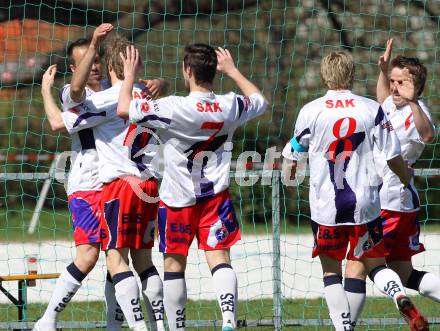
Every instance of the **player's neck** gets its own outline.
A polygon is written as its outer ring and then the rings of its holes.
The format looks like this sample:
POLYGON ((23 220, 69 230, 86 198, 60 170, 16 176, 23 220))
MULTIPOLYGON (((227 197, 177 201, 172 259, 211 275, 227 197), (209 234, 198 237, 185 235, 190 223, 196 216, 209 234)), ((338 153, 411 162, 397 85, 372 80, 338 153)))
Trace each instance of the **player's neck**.
POLYGON ((212 84, 206 83, 201 84, 197 84, 193 81, 190 81, 190 92, 205 92, 207 93, 212 92, 212 84))
POLYGON ((88 87, 95 92, 97 92, 101 91, 101 86, 100 82, 98 82, 91 84, 87 84, 88 87))
POLYGON ((110 82, 112 86, 116 84, 120 81, 117 77, 117 76, 111 73, 109 74, 110 82))

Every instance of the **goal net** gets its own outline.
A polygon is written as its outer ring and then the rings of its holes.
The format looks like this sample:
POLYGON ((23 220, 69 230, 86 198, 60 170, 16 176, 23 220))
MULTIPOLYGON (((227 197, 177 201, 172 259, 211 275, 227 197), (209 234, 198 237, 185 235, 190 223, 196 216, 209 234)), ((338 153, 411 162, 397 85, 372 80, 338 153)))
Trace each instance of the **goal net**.
MULTIPOLYGON (((435 121, 440 124, 439 63, 438 57, 440 1, 314 1, 257 1, 253 0, 233 1, 173 1, 121 1, 76 0, 72 1, 1 1, 0 7, 0 276, 28 274, 28 259, 36 256, 38 273, 59 273, 74 259, 75 251, 65 189, 65 177, 55 165, 56 155, 70 150, 70 139, 67 134, 51 132, 44 111, 40 91, 42 74, 49 64, 58 63, 54 95, 71 79, 66 53, 68 43, 78 38, 90 36, 96 26, 104 22, 111 22, 117 31, 135 42, 141 53, 147 78, 161 77, 170 82, 170 94, 186 94, 181 73, 181 54, 186 43, 201 42, 229 48, 241 71, 260 87, 270 103, 270 108, 263 116, 248 123, 236 132, 233 148, 234 167, 231 171, 231 188, 243 238, 232 250, 232 264, 238 275, 239 297, 238 319, 241 326, 268 328, 299 325, 307 329, 321 330, 330 323, 323 295, 322 273, 319 261, 311 259, 312 241, 308 200, 308 176, 299 186, 286 188, 281 182, 279 168, 281 150, 292 134, 296 117, 301 106, 325 92, 320 81, 319 64, 322 56, 331 50, 344 49, 351 52, 356 63, 355 93, 374 98, 378 71, 377 62, 389 37, 394 38, 394 53, 420 57, 429 70, 424 94, 435 121)), ((416 182, 422 205, 419 217, 422 225, 421 240, 428 251, 415 257, 415 266, 439 275, 440 173, 439 143, 437 137, 425 150, 416 167, 416 182)), ((210 329, 221 324, 221 315, 217 305, 211 276, 202 252, 192 245, 186 274, 189 302, 187 310, 188 326, 210 329)), ((91 328, 105 326, 104 297, 105 264, 102 252, 100 260, 68 307, 61 315, 63 328, 91 328)), ((392 304, 368 284, 368 299, 359 324, 400 327, 403 323, 392 304)), ((26 311, 20 322, 32 322, 42 315, 54 287, 55 279, 38 281, 26 290, 26 311)), ((16 326, 18 321, 17 308, 6 295, 0 294, 0 329, 16 326)), ((438 306, 424 299, 416 299, 425 315, 438 322, 438 306)), ((225 92, 236 89, 231 80, 220 76, 216 79, 215 92, 225 92)), ((2 281, 0 285, 6 291, 17 297, 18 283, 2 281)), ((153 260, 163 276, 162 258, 155 246, 153 260)))

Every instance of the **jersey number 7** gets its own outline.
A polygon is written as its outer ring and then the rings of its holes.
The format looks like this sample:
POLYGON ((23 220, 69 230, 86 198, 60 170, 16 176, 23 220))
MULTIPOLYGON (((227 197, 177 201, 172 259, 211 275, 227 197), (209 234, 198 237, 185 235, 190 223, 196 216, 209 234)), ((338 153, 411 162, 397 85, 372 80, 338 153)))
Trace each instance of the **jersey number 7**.
POLYGON ((204 168, 206 167, 208 160, 208 155, 202 152, 214 152, 222 146, 228 138, 228 134, 218 136, 218 134, 224 126, 224 122, 203 122, 200 129, 209 130, 214 130, 213 134, 209 136, 207 140, 197 142, 184 151, 184 153, 189 153, 188 157, 187 168, 190 173, 194 172, 193 171, 194 163, 195 158, 203 157, 202 161, 200 177, 200 194, 196 194, 196 198, 203 198, 215 195, 214 192, 213 182, 206 180, 201 180, 205 177, 204 172, 204 168), (199 155, 197 154, 202 153, 199 155))

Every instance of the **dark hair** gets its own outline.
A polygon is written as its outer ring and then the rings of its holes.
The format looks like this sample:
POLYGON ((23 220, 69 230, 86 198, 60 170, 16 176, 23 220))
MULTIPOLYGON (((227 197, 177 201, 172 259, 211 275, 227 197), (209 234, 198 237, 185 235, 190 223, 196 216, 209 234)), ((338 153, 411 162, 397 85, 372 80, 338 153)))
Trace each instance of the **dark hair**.
POLYGON ((79 47, 87 47, 89 46, 91 41, 90 38, 80 38, 70 43, 67 49, 67 53, 69 61, 69 64, 75 65, 74 60, 72 56, 74 48, 79 47))
POLYGON ((418 58, 412 57, 406 57, 401 55, 397 55, 391 62, 391 68, 396 67, 402 69, 407 68, 412 76, 413 74, 414 85, 417 90, 417 95, 420 96, 423 92, 427 76, 427 69, 424 65, 418 58))
POLYGON ((190 67, 193 74, 195 78, 195 82, 198 84, 208 83, 211 84, 215 77, 217 66, 217 56, 214 48, 206 44, 197 43, 195 44, 187 45, 184 50, 184 57, 183 61, 184 65, 184 68, 190 67))
POLYGON ((108 68, 110 64, 112 68, 115 73, 116 77, 120 80, 124 80, 124 66, 121 58, 119 54, 121 53, 126 57, 126 50, 127 46, 133 45, 133 43, 129 42, 126 38, 120 35, 116 34, 110 38, 106 41, 105 46, 105 62, 108 68))

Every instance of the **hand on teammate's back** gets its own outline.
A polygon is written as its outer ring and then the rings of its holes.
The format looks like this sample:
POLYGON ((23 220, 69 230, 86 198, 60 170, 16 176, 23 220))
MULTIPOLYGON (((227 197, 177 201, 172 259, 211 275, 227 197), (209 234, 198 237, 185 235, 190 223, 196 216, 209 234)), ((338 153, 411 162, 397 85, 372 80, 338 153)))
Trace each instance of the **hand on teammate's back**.
POLYGON ((226 74, 226 75, 230 75, 234 70, 237 70, 232 57, 229 51, 229 50, 218 47, 216 51, 218 64, 217 65, 217 69, 218 71, 226 74))
POLYGON ((139 79, 139 83, 144 84, 148 92, 148 95, 155 99, 161 94, 162 85, 162 81, 159 79, 150 79, 146 80, 142 79, 139 79))
POLYGON ((126 51, 126 57, 122 52, 119 54, 121 58, 124 65, 124 74, 125 80, 129 80, 133 82, 136 75, 136 72, 139 66, 139 51, 132 44, 131 46, 127 46, 126 51))
POLYGON ((54 83, 55 73, 56 75, 56 69, 57 65, 55 64, 52 65, 48 67, 48 68, 43 75, 41 86, 42 91, 50 91, 54 83))
POLYGON ((100 25, 95 29, 95 30, 92 37, 91 44, 95 46, 96 47, 100 45, 100 44, 113 29, 113 25, 109 23, 104 23, 100 25))
POLYGON ((387 72, 391 57, 393 40, 392 38, 387 40, 386 49, 384 53, 379 57, 378 64, 382 72, 387 72))

